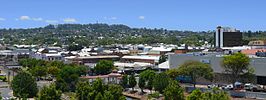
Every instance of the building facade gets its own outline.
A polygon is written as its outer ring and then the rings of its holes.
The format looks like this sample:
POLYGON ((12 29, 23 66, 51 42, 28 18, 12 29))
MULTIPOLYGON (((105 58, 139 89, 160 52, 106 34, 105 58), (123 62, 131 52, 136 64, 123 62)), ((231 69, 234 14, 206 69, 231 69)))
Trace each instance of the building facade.
POLYGON ((217 48, 227 47, 240 46, 242 45, 242 32, 240 32, 240 31, 233 28, 225 27, 218 26, 216 30, 216 33, 214 34, 215 46, 217 48))
MULTIPOLYGON (((216 54, 201 55, 195 54, 172 54, 168 56, 169 62, 169 67, 170 69, 174 68, 178 68, 178 66, 179 66, 185 62, 190 60, 204 62, 202 63, 210 64, 210 65, 215 73, 219 74, 223 74, 224 72, 224 71, 221 65, 222 60, 224 55, 216 54)), ((254 73, 256 77, 256 83, 264 85, 266 85, 266 72, 265 74, 266 66, 265 68, 266 62, 265 63, 266 59, 265 57, 252 57, 254 58, 250 58, 250 66, 254 68, 255 72, 254 73)))

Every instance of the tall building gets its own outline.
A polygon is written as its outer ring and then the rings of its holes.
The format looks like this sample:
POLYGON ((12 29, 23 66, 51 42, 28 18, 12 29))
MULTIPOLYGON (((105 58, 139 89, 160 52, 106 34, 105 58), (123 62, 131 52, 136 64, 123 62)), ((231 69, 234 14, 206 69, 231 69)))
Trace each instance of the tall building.
POLYGON ((241 46, 242 44, 242 32, 239 32, 241 31, 234 29, 236 28, 224 27, 218 26, 215 35, 214 33, 215 47, 218 48, 226 47, 241 46))

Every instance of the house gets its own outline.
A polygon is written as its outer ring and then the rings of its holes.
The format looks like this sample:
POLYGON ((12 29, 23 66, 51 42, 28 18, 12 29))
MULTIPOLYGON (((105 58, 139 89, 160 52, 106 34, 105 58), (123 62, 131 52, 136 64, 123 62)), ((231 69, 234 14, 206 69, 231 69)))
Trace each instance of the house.
POLYGON ((254 41, 250 41, 248 44, 248 46, 249 46, 253 49, 266 49, 266 40, 258 40, 254 41))

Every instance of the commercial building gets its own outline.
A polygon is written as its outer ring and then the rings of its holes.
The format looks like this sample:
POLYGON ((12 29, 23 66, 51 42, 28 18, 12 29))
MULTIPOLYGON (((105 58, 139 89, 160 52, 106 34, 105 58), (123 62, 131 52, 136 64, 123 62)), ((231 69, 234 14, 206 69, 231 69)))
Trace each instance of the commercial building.
POLYGON ((84 64, 89 63, 96 64, 98 61, 103 60, 104 60, 119 61, 120 57, 115 55, 105 55, 101 56, 82 56, 84 57, 79 56, 75 56, 65 57, 65 62, 67 63, 71 63, 84 64))
POLYGON ((142 62, 146 63, 157 64, 159 61, 160 56, 141 56, 135 55, 137 56, 124 56, 121 58, 121 62, 133 63, 134 62, 142 62))
POLYGON ((218 48, 226 47, 241 46, 242 44, 242 32, 240 32, 240 31, 233 28, 228 27, 224 27, 218 26, 215 35, 214 33, 215 47, 218 48))
MULTIPOLYGON (((193 53, 195 54, 172 54, 168 56, 169 64, 169 69, 176 68, 185 62, 190 60, 199 61, 210 65, 214 71, 215 73, 219 74, 223 74, 224 71, 221 65, 221 62, 223 58, 223 56, 227 56, 225 55, 216 53, 210 54, 197 54, 193 53)), ((266 72, 265 74, 266 68, 266 58, 264 57, 256 57, 252 56, 250 62, 250 66, 254 68, 255 70, 256 79, 257 79, 256 83, 266 85, 266 72)), ((219 79, 218 81, 222 80, 226 80, 226 78, 222 78, 224 79, 219 79)))

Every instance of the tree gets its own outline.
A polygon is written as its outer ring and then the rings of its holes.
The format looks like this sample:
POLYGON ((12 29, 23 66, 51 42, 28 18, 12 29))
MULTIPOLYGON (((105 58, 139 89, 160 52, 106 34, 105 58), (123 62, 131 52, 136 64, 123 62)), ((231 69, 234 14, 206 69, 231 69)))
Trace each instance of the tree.
POLYGON ((53 67, 62 68, 66 65, 61 61, 51 61, 53 62, 49 62, 47 65, 47 67, 53 67))
POLYGON ((230 100, 230 98, 228 94, 224 91, 222 90, 217 89, 219 88, 215 88, 211 91, 210 91, 203 93, 198 89, 192 91, 192 92, 188 97, 187 95, 187 100, 230 100))
POLYGON ((155 90, 161 93, 163 93, 163 91, 169 84, 169 78, 166 73, 158 73, 160 74, 156 74, 153 80, 153 86, 155 90))
POLYGON ((174 68, 175 69, 170 69, 166 71, 166 73, 170 78, 174 80, 180 75, 178 71, 178 69, 174 68))
POLYGON ((101 93, 99 92, 96 96, 94 100, 103 100, 103 97, 101 93))
POLYGON ((191 94, 188 96, 187 95, 187 100, 201 100, 202 96, 202 92, 198 89, 194 89, 196 90, 193 90, 191 94))
POLYGON ((103 83, 101 79, 99 78, 97 78, 93 83, 92 88, 93 86, 93 88, 96 92, 100 92, 103 93, 104 89, 103 83))
POLYGON ((53 66, 49 67, 48 68, 47 73, 53 76, 53 77, 58 75, 58 74, 60 71, 61 70, 57 67, 53 66))
POLYGON ((38 100, 60 100, 61 98, 61 94, 62 94, 60 90, 56 90, 56 88, 54 84, 50 85, 49 87, 45 86, 42 88, 38 95, 38 100))
POLYGON ((76 88, 76 93, 75 91, 77 99, 80 100, 88 100, 88 99, 92 100, 94 96, 95 95, 96 95, 94 91, 93 93, 93 89, 89 83, 90 82, 80 82, 82 81, 78 82, 76 88))
POLYGON ((166 55, 161 55, 159 59, 159 62, 160 64, 166 61, 167 59, 166 55))
POLYGON ((220 88, 213 88, 212 91, 206 92, 201 95, 202 99, 200 100, 230 100, 230 98, 227 92, 224 91, 219 89, 220 88))
POLYGON ((111 72, 114 67, 114 65, 112 61, 104 60, 100 60, 96 65, 94 69, 96 74, 99 75, 105 75, 111 73, 111 72))
POLYGON ((153 84, 153 80, 155 75, 156 75, 155 71, 151 70, 146 70, 140 73, 140 77, 144 78, 145 82, 145 88, 149 89, 150 91, 151 92, 152 92, 153 84))
POLYGON ((181 65, 178 69, 178 73, 180 73, 180 75, 188 76, 191 77, 192 81, 192 82, 195 88, 196 82, 196 80, 201 77, 206 78, 204 79, 212 80, 213 76, 214 76, 213 69, 207 64, 202 63, 197 61, 186 61, 185 63, 181 65))
POLYGON ((134 91, 134 87, 135 87, 137 83, 135 78, 134 74, 131 74, 129 78, 129 87, 133 88, 132 89, 132 91, 134 91))
POLYGON ((76 90, 76 96, 78 99, 79 100, 94 100, 98 99, 103 100, 122 100, 119 98, 123 98, 124 97, 122 93, 123 89, 120 85, 111 84, 107 85, 104 85, 101 79, 97 78, 90 86, 89 82, 84 82, 80 81, 77 83, 76 90), (100 93, 101 95, 101 96, 99 95, 100 93))
POLYGON ((121 85, 124 89, 127 88, 128 84, 128 75, 126 74, 122 76, 122 80, 120 84, 121 84, 121 85))
POLYGON ((139 79, 138 85, 141 90, 142 94, 144 91, 143 90, 145 87, 145 81, 144 77, 140 76, 139 79))
POLYGON ((38 78, 42 77, 47 75, 47 69, 45 67, 37 66, 35 67, 34 67, 29 71, 33 74, 32 75, 38 78))
POLYGON ((123 92, 123 88, 121 86, 113 84, 109 84, 111 85, 108 85, 108 91, 113 95, 114 99, 115 100, 121 100, 118 98, 120 98, 124 97, 122 93, 123 92))
POLYGON ((21 72, 19 72, 14 78, 11 84, 11 85, 13 92, 14 96, 19 97, 17 98, 29 97, 27 98, 35 97, 38 91, 37 84, 35 79, 30 73, 23 71, 21 72))
POLYGON ((249 66, 250 58, 244 54, 240 53, 235 53, 235 54, 228 56, 224 56, 222 63, 222 66, 225 72, 230 75, 230 80, 232 83, 238 81, 241 75, 244 75, 245 73, 249 73, 251 72, 251 68, 249 66))
POLYGON ((146 88, 150 90, 150 93, 152 93, 153 85, 153 77, 152 79, 148 79, 147 85, 146 88))
POLYGON ((114 97, 111 93, 110 91, 104 91, 103 98, 103 100, 117 100, 119 99, 114 99, 114 97))
POLYGON ((56 78, 56 85, 57 89, 60 88, 64 90, 60 90, 64 92, 69 91, 74 91, 75 89, 76 84, 78 81, 79 77, 79 73, 77 69, 77 67, 71 66, 66 66, 62 68, 58 74, 58 76, 56 78))
POLYGON ((184 91, 179 85, 177 82, 178 81, 171 80, 169 85, 165 88, 163 92, 164 92, 165 100, 185 100, 184 91))
POLYGON ((69 45, 67 48, 68 51, 78 51, 82 49, 83 49, 82 45, 71 44, 73 45, 69 45))

